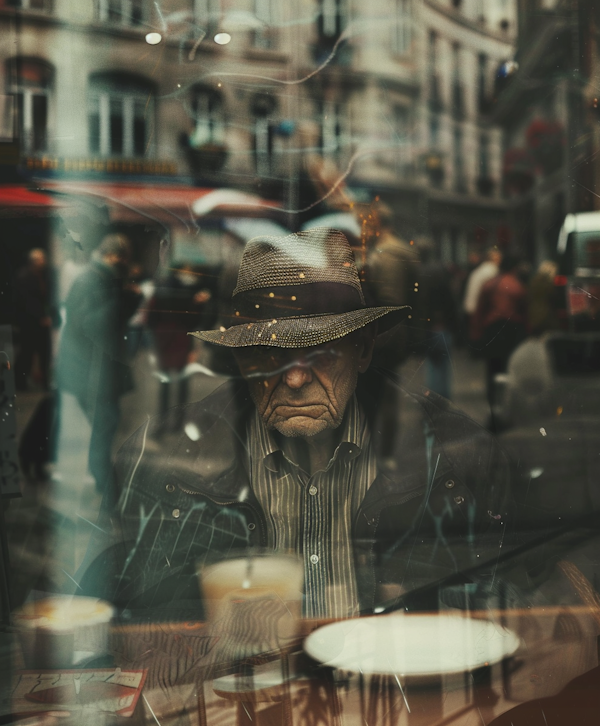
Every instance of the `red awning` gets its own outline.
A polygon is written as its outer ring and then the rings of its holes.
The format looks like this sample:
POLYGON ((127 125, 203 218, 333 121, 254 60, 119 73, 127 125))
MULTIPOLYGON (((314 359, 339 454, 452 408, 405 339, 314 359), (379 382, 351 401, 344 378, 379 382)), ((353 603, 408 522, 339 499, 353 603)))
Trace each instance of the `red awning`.
POLYGON ((23 186, 8 186, 0 185, 0 207, 50 207, 54 206, 54 201, 52 197, 45 194, 32 191, 23 186))
POLYGON ((31 190, 24 186, 16 185, 0 185, 0 217, 4 218, 40 216, 47 216, 56 206, 60 206, 52 196, 31 190))
MULTIPOLYGON (((175 224, 193 227, 196 223, 196 217, 192 210, 193 204, 202 197, 214 191, 214 189, 172 184, 154 185, 148 184, 60 181, 49 181, 43 183, 44 188, 56 193, 90 198, 105 203, 110 209, 112 221, 140 222, 144 219, 157 221, 171 226, 175 224)), ((265 201, 264 206, 275 210, 279 207, 278 203, 265 201)), ((223 214, 231 214, 232 210, 223 210, 223 214)), ((217 212, 211 216, 219 216, 217 212)))

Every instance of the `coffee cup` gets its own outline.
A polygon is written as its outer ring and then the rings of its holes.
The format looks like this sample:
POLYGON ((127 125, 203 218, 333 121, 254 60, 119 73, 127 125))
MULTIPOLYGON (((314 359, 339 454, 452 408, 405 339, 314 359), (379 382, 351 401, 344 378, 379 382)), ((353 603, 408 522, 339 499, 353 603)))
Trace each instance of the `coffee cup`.
POLYGON ((25 666, 29 669, 66 669, 107 652, 109 623, 113 615, 113 606, 109 603, 92 597, 68 596, 57 595, 26 603, 13 614, 13 621, 20 639, 25 666))
POLYGON ((231 649, 247 655, 284 648, 296 638, 302 609, 303 563, 291 555, 272 553, 262 553, 244 557, 233 557, 198 568, 206 613, 209 623, 231 649))

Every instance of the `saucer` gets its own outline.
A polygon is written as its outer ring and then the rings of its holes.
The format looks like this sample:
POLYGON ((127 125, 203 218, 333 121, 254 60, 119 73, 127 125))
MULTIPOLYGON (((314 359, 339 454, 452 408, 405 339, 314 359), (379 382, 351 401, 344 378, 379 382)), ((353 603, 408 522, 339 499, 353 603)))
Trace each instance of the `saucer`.
POLYGON ((442 614, 391 614, 336 622, 318 629, 308 636, 304 644, 304 651, 314 659, 326 665, 345 670, 367 674, 392 674, 408 676, 427 676, 465 672, 498 662, 515 652, 521 642, 515 633, 489 620, 442 614))

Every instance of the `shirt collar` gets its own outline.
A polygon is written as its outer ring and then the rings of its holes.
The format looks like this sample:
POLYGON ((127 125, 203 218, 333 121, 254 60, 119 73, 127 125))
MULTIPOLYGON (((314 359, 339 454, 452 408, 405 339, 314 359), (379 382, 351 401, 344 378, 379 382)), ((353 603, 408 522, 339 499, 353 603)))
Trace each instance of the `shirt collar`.
MULTIPOLYGON (((348 403, 342 424, 341 439, 326 470, 342 455, 349 461, 355 458, 361 453, 368 441, 369 431, 365 415, 358 403, 357 399, 354 394, 348 403)), ((280 471, 282 460, 288 461, 293 467, 298 467, 297 463, 290 459, 282 450, 273 433, 266 428, 257 410, 255 410, 250 422, 250 436, 252 456, 261 459, 267 469, 276 473, 280 471)))

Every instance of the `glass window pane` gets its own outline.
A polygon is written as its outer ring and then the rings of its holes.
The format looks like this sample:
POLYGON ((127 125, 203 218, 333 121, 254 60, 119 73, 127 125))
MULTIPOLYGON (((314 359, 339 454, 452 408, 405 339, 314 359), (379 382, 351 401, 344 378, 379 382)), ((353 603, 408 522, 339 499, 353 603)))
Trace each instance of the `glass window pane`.
POLYGON ((23 144, 25 140, 24 115, 24 95, 20 93, 16 95, 16 107, 17 121, 19 132, 19 137, 23 144))
POLYGON ((582 706, 597 697, 600 582, 600 93, 599 10, 587 0, 0 0, 0 117, 0 674, 0 723, 48 718, 47 707, 72 712, 71 721, 110 722, 112 708, 136 723, 383 725, 528 722, 534 712, 583 724, 582 706), (302 651, 328 667, 294 671, 302 651))
POLYGON ((32 113, 33 119, 33 150, 37 152, 47 150, 47 132, 48 100, 46 95, 34 95, 32 99, 33 105, 32 113))
POLYGON ((146 122, 144 118, 136 118, 134 120, 134 154, 137 156, 144 156, 147 150, 146 143, 147 134, 146 127, 146 122))
POLYGON ((123 153, 124 133, 123 100, 118 97, 110 99, 110 137, 110 144, 109 146, 111 154, 119 155, 123 153))
POLYGON ((100 154, 100 120, 99 113, 90 112, 88 119, 89 147, 92 154, 100 154))
POLYGON ((131 0, 131 17, 130 21, 133 26, 142 25, 143 19, 144 0, 131 0))
POLYGON ((123 0, 107 0, 108 4, 108 20, 112 22, 124 22, 123 15, 123 0))

